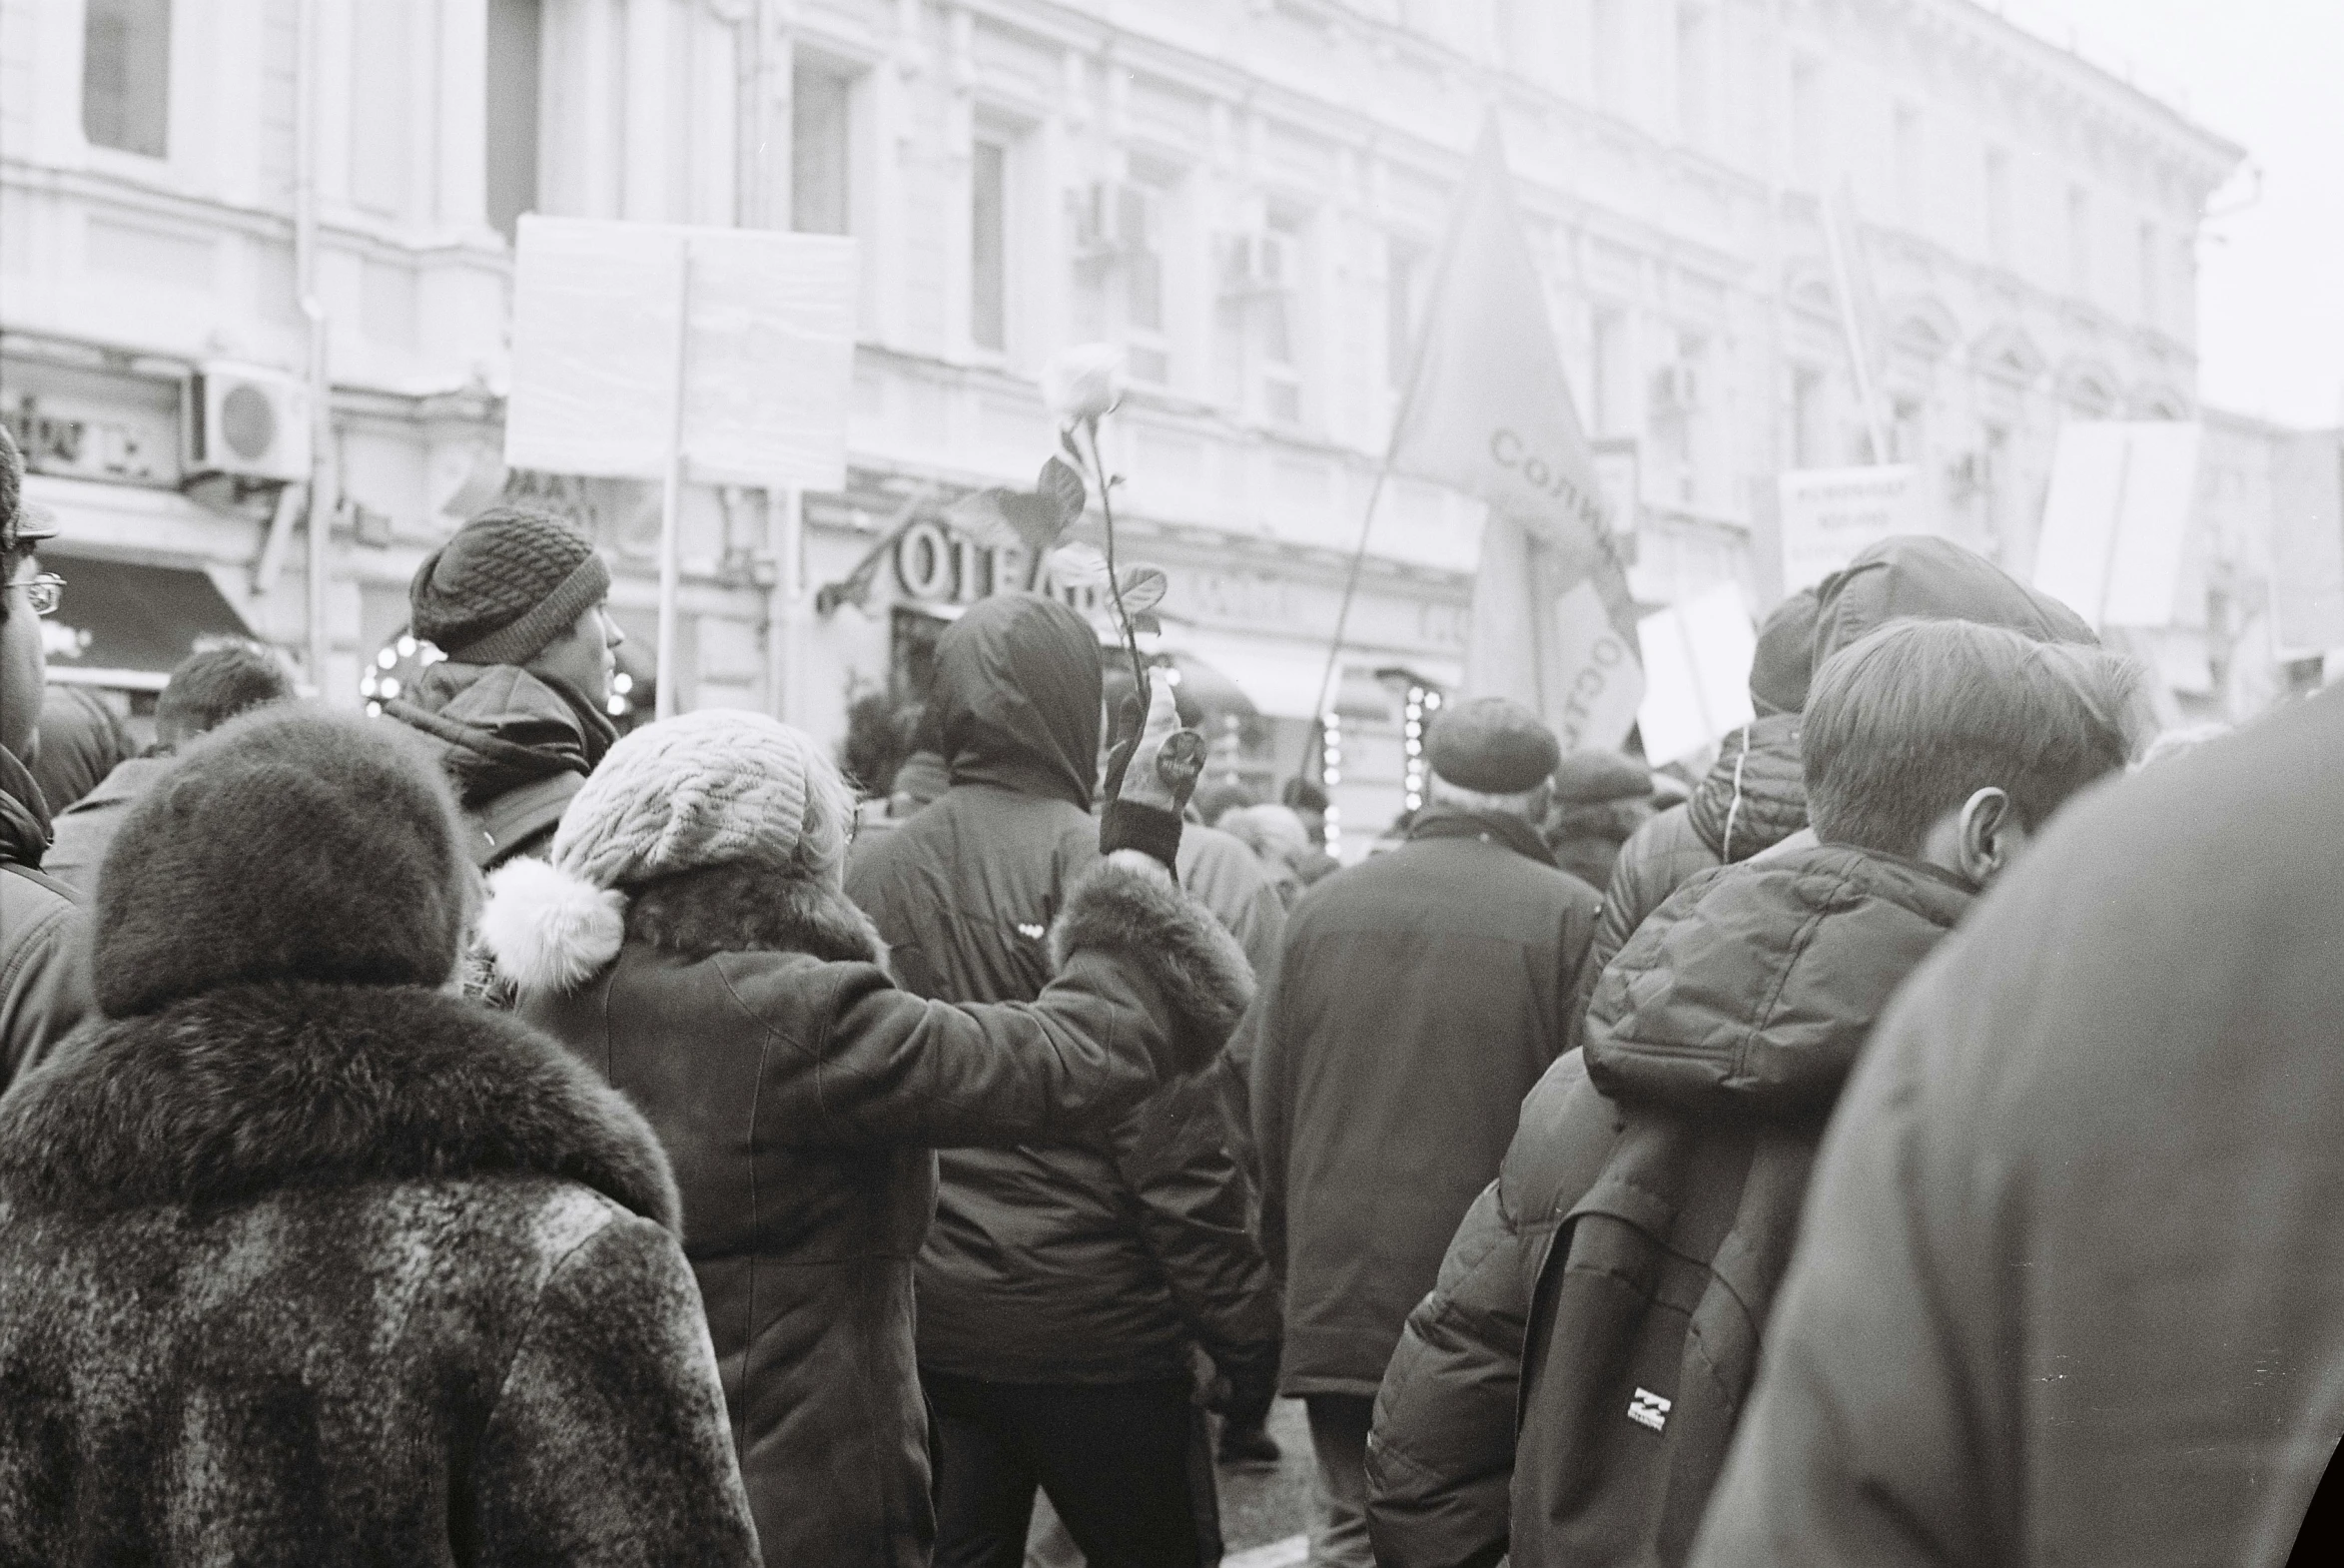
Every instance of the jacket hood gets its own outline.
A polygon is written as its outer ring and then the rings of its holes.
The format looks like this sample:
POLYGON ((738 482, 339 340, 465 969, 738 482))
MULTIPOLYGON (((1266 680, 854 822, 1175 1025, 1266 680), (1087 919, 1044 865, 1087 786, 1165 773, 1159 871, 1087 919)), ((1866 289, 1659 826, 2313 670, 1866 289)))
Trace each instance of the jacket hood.
POLYGON ((1751 865, 1721 867, 1692 878, 1647 919, 1603 973, 1588 1010, 1585 1056, 1590 1078, 1602 1093, 1623 1103, 1659 1106, 1702 1121, 1733 1123, 1801 1122, 1828 1115, 1871 1029, 1902 982, 1953 928, 1973 897, 1951 876, 1927 865, 1838 845, 1819 845, 1751 865))
POLYGON ((1688 804, 1688 821, 1713 854, 1726 864, 1738 863, 1761 853, 1807 825, 1807 806, 1800 741, 1801 715, 1795 712, 1764 717, 1726 736, 1717 761, 1693 792, 1688 804))
POLYGON ((15 1088, 0 1107, 0 1194, 22 1209, 101 1213, 151 1205, 212 1206, 250 1200, 279 1188, 529 1174, 580 1182, 673 1230, 681 1208, 666 1158, 640 1115, 553 1041, 516 1021, 444 994, 410 987, 343 987, 282 983, 226 988, 81 1034, 15 1088))
POLYGON ((0 746, 0 860, 37 870, 51 840, 51 821, 45 800, 37 783, 13 754, 0 746))
POLYGON ((1981 556, 1953 542, 1933 536, 1911 535, 1883 539, 1858 553, 1849 566, 1820 584, 1812 666, 1818 670, 1831 655, 1891 621, 1904 618, 1955 619, 2005 627, 2040 642, 2097 644, 2098 638, 2075 611, 2048 595, 2024 585, 1981 556))
POLYGON ((509 862, 492 874, 477 934, 499 974, 524 998, 573 993, 606 968, 629 938, 695 960, 726 952, 800 952, 827 962, 885 963, 885 949, 868 916, 838 889, 747 862, 708 867, 661 879, 629 894, 595 886, 548 863, 525 858, 509 862))
POLYGON ((987 783, 1024 794, 1063 799, 1086 811, 1092 806, 1100 745, 1103 683, 1099 639, 1087 621, 1064 603, 1031 593, 1009 593, 983 598, 942 634, 937 644, 935 685, 930 698, 954 784, 987 783))
POLYGON ((442 764, 464 808, 475 809, 517 787, 563 772, 588 775, 618 737, 609 719, 567 684, 513 665, 476 665, 444 660, 423 670, 405 697, 385 703, 386 713, 434 738, 442 746, 442 764))

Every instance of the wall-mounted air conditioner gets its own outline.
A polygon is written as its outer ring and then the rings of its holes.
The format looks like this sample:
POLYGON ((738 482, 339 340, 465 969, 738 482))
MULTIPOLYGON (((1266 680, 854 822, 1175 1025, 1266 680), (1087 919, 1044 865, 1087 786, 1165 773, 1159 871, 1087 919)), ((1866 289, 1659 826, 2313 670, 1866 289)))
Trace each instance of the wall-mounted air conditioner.
POLYGON ((1090 260, 1103 260, 1159 249, 1157 198, 1147 187, 1127 181, 1098 181, 1070 194, 1077 257, 1090 260))
POLYGON ((300 378, 282 371, 227 362, 208 362, 192 376, 183 407, 183 458, 188 474, 222 473, 263 479, 298 480, 309 476, 312 434, 307 384, 300 378))

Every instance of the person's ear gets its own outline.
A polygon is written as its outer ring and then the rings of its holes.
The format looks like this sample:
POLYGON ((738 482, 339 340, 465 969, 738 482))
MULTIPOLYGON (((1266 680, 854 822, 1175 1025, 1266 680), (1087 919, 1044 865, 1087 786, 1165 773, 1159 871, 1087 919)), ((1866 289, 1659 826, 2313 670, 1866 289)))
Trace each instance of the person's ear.
POLYGON ((2005 790, 1988 785, 1975 790, 1960 810, 1957 841, 1958 870, 1969 882, 1982 888, 2003 872, 2024 845, 2027 835, 2005 790))

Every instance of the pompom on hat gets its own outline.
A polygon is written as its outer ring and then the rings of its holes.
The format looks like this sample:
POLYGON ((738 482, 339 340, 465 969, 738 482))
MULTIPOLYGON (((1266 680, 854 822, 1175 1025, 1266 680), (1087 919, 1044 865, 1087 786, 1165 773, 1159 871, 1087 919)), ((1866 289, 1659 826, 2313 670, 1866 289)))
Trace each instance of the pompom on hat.
POLYGON ((154 1013, 178 1001, 230 985, 294 981, 328 985, 440 986, 453 971, 469 905, 468 863, 460 853, 456 809, 440 772, 403 728, 284 703, 239 716, 191 745, 132 810, 105 859, 97 887, 91 952, 95 996, 107 1016, 124 1018, 154 1013))
POLYGON ((1454 786, 1482 794, 1513 795, 1531 791, 1553 776, 1563 757, 1554 733, 1526 706, 1502 697, 1482 697, 1454 703, 1443 709, 1431 726, 1426 746, 1426 761, 1436 777, 1454 786))
POLYGON ((612 748, 564 810, 548 863, 516 858, 494 873, 479 933, 502 971, 526 991, 572 989, 615 957, 624 939, 627 891, 664 878, 713 867, 746 863, 768 867, 785 878, 837 882, 855 819, 853 798, 834 765, 810 737, 761 713, 713 708, 662 720, 633 731, 612 748))

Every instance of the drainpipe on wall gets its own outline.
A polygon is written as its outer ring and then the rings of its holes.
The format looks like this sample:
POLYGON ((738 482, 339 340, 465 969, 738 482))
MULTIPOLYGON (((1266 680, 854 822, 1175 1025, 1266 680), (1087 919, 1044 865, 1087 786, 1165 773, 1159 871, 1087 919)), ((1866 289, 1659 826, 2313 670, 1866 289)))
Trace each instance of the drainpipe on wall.
POLYGON ((328 560, 337 495, 332 447, 333 435, 329 366, 329 322, 319 286, 318 223, 318 150, 320 119, 319 0, 301 0, 298 13, 295 262, 298 305, 308 325, 307 366, 311 434, 306 563, 308 657, 311 679, 319 697, 332 701, 326 687, 331 643, 326 613, 328 560))

